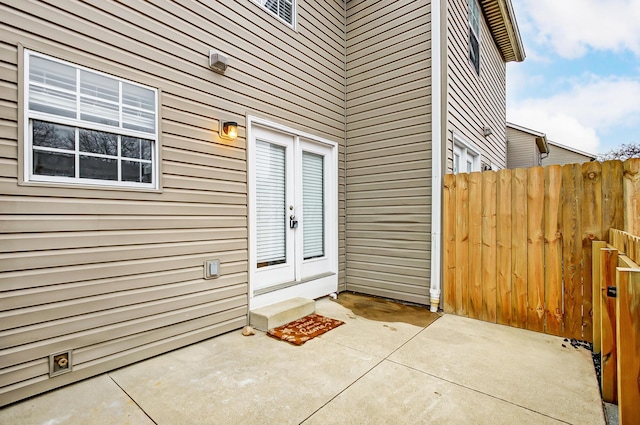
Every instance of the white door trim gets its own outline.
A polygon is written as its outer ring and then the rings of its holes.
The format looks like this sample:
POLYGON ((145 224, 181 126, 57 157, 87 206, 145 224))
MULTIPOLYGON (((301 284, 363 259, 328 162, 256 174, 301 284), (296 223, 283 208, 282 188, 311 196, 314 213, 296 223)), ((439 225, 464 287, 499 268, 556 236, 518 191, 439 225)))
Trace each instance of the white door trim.
POLYGON ((338 143, 259 117, 248 115, 246 128, 247 136, 247 187, 248 201, 248 275, 249 286, 248 290, 249 308, 253 309, 297 296, 311 298, 317 298, 328 294, 337 291, 338 273, 338 182, 337 178, 338 162, 338 143), (316 279, 302 279, 299 273, 295 273, 297 282, 294 286, 290 286, 270 292, 255 295, 256 287, 255 275, 257 270, 256 265, 257 256, 256 251, 255 221, 256 213, 256 192, 253 182, 255 175, 255 135, 253 129, 259 127, 288 134, 293 137, 297 147, 301 139, 329 147, 331 151, 330 160, 333 171, 327 177, 327 211, 334 217, 327 221, 326 238, 326 248, 329 259, 327 272, 316 279))

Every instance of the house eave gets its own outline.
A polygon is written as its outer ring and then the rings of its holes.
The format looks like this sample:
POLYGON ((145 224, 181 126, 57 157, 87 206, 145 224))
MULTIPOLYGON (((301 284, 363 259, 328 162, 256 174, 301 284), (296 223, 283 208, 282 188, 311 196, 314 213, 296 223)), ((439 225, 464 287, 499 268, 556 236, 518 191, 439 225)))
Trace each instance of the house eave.
POLYGON ((526 55, 518 27, 513 7, 511 0, 481 0, 482 8, 492 35, 500 51, 505 62, 520 62, 524 60, 526 55))

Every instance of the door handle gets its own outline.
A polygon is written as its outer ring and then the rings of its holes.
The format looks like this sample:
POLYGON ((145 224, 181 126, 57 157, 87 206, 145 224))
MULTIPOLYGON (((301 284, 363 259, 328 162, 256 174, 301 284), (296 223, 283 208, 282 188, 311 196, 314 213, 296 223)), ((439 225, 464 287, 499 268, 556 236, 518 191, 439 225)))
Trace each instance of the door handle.
POLYGON ((298 221, 293 214, 288 218, 290 218, 290 222, 289 224, 291 229, 294 229, 298 227, 298 221))

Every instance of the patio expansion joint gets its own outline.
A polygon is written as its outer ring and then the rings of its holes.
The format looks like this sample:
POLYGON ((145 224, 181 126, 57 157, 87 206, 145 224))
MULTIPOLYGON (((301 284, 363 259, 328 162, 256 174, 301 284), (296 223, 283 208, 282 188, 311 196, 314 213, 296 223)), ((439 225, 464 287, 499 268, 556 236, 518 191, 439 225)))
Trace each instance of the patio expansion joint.
MULTIPOLYGON (((399 346, 390 353, 384 357, 381 357, 378 362, 363 373, 356 379, 332 397, 326 402, 321 406, 319 407, 309 415, 305 419, 300 422, 300 425, 304 424, 308 420, 312 417, 319 411, 329 404, 339 396, 358 382, 369 373, 380 365, 387 360, 392 361, 388 359, 391 356, 415 338, 427 327, 419 331, 414 335, 399 346)), ((339 345, 347 346, 346 345, 332 342, 339 345)), ((355 350, 358 351, 363 352, 365 351, 359 350, 355 350)))
POLYGON ((112 373, 108 373, 106 374, 114 383, 140 410, 154 425, 158 425, 158 424, 133 397, 119 384, 111 374, 112 373))
POLYGON ((466 389, 492 398, 529 411, 538 415, 543 416, 564 424, 573 425, 572 423, 549 415, 519 404, 479 390, 439 376, 414 367, 386 358, 388 361, 395 364, 417 372, 454 385, 466 389))

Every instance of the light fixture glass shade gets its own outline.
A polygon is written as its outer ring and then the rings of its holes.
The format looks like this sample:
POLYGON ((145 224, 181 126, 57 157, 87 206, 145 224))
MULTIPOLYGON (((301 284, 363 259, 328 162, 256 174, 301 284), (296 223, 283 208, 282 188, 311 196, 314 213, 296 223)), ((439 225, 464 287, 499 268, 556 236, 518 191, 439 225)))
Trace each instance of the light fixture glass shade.
POLYGON ((233 139, 237 138, 238 134, 237 126, 237 122, 224 121, 220 127, 220 135, 222 138, 233 139))

